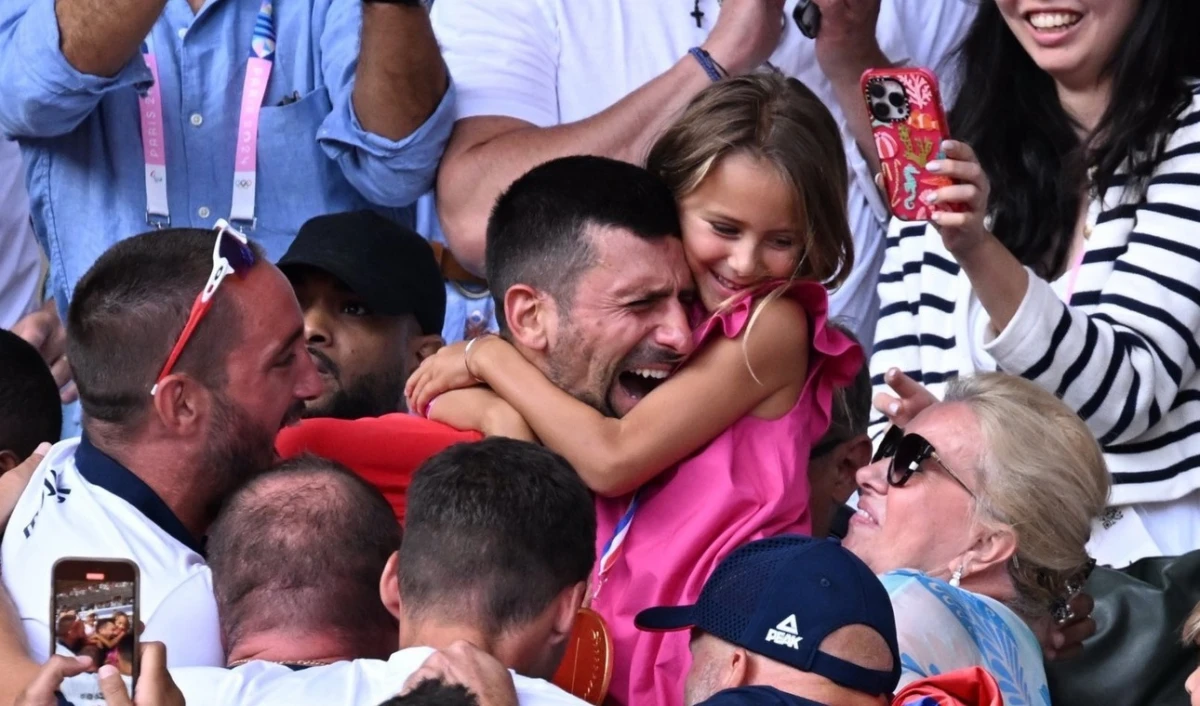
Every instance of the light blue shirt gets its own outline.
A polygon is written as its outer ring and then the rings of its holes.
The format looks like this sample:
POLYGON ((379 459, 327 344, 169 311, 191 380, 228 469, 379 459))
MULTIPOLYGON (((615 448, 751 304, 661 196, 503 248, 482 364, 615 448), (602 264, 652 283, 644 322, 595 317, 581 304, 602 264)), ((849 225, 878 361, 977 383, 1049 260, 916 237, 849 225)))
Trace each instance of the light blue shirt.
MULTIPOLYGON (((454 120, 454 90, 451 86, 430 118, 410 136, 396 142, 363 130, 351 104, 361 25, 361 0, 275 0, 276 55, 261 114, 257 155, 256 227, 248 233, 276 260, 283 254, 300 226, 312 216, 373 206, 399 221, 412 224, 411 204, 430 187, 454 120)), ((51 260, 52 290, 63 313, 75 283, 107 248, 121 239, 148 230, 138 91, 149 85, 152 77, 139 52, 111 79, 75 71, 62 54, 54 0, 3 0, 0 4, 0 130, 22 143, 35 229, 51 260)), ((260 0, 210 0, 195 14, 185 0, 169 0, 152 31, 161 83, 171 226, 208 228, 231 211, 235 140, 245 69, 260 0)))

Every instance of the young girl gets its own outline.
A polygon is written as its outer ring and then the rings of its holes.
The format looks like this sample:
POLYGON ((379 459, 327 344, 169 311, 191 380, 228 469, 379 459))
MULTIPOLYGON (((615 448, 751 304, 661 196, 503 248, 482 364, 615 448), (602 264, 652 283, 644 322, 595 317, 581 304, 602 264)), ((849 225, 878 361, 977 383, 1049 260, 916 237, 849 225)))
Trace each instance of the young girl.
MULTIPOLYGON (((632 619, 643 607, 691 603, 720 558, 745 542, 765 536, 810 530, 807 466, 811 446, 828 428, 833 390, 851 382, 863 362, 861 350, 848 337, 826 326, 827 286, 838 286, 850 269, 854 251, 846 215, 847 168, 837 124, 819 99, 799 82, 771 73, 724 80, 702 92, 651 149, 647 167, 666 181, 678 199, 685 255, 696 283, 695 353, 621 419, 608 418, 554 386, 503 339, 493 336, 446 348, 425 362, 408 383, 409 409, 419 410, 444 390, 485 382, 522 416, 542 443, 566 457, 597 495, 599 564, 593 579, 593 605, 606 619, 614 641, 613 699, 626 704, 678 704, 689 660, 687 635, 638 633, 632 619)), ((472 390, 472 404, 451 404, 451 391, 428 410, 431 417, 456 426, 479 424, 478 390, 472 390)))

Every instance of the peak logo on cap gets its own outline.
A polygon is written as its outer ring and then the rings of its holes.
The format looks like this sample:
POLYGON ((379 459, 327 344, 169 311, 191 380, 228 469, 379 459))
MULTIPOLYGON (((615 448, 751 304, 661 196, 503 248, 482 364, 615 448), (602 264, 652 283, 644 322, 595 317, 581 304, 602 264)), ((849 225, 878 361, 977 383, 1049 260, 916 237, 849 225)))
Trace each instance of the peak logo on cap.
POLYGON ((769 629, 765 637, 766 641, 796 650, 799 650, 799 644, 803 639, 798 633, 797 621, 794 613, 779 623, 774 629, 769 629))

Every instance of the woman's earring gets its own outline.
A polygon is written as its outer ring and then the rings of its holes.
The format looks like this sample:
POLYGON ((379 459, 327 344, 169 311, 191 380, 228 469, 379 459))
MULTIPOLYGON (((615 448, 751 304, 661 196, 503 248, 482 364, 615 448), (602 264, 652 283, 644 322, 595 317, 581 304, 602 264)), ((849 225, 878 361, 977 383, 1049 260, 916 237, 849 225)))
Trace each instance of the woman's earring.
POLYGON ((960 567, 956 568, 953 573, 949 582, 952 587, 958 588, 960 585, 961 579, 963 575, 963 569, 961 565, 960 567))

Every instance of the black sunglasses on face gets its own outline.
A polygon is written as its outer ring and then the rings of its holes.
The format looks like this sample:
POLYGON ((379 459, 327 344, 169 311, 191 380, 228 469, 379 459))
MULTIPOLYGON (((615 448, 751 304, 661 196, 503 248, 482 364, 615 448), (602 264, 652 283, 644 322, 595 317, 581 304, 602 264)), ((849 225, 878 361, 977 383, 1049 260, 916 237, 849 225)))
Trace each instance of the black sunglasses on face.
POLYGON ((921 464, 929 459, 936 463, 974 499, 975 493, 941 459, 936 450, 930 442, 920 435, 911 433, 906 434, 901 427, 892 426, 884 436, 872 460, 872 464, 890 458, 888 469, 888 484, 895 487, 903 487, 915 472, 919 471, 921 464))

